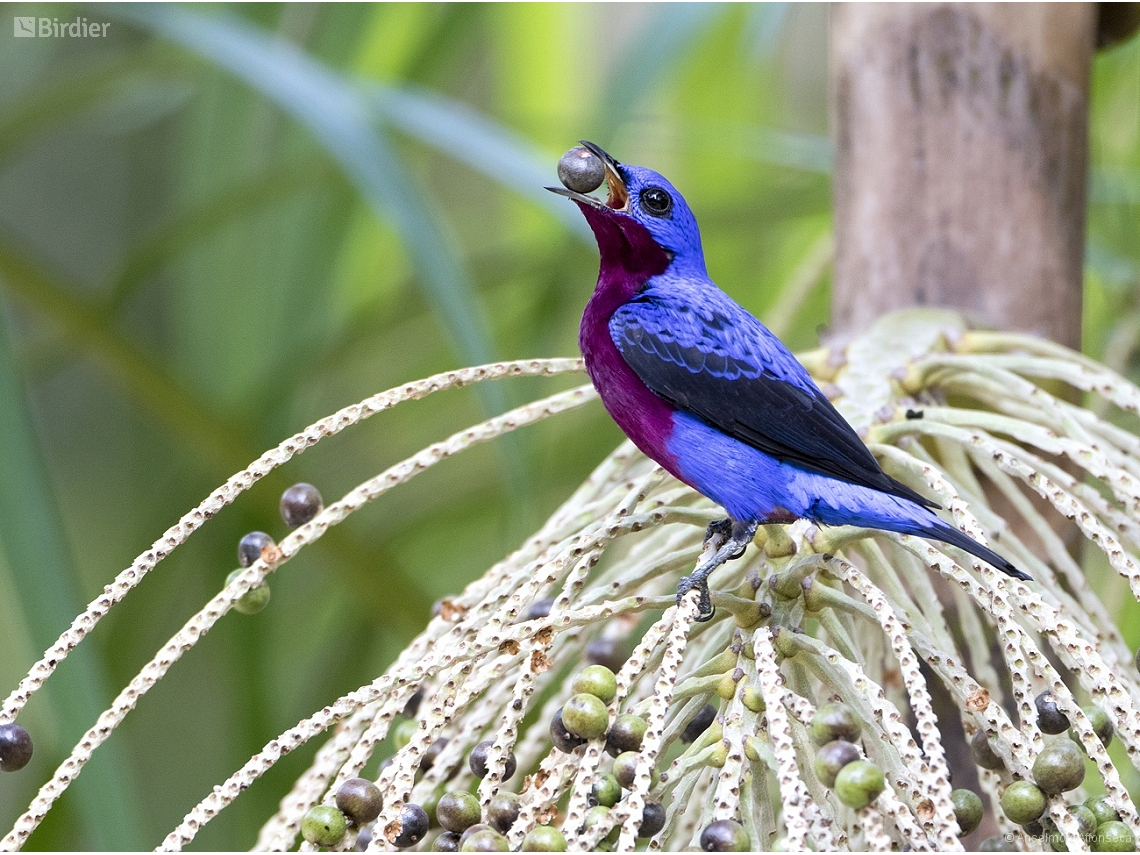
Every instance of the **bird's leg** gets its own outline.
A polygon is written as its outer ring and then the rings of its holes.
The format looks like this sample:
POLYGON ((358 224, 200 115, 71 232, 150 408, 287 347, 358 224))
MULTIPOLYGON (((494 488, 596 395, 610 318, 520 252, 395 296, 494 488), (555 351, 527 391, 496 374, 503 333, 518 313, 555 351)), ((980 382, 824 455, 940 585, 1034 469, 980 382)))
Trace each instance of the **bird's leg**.
POLYGON ((715 610, 711 603, 707 580, 708 576, 716 569, 728 561, 741 557, 754 537, 758 526, 758 522, 743 522, 727 519, 714 522, 707 528, 705 543, 716 548, 713 555, 697 567, 691 575, 682 577, 677 588, 677 602, 680 603, 688 592, 696 589, 699 593, 699 609, 698 622, 705 622, 713 617, 715 610))
POLYGON ((733 520, 728 518, 713 521, 707 527, 703 543, 704 549, 712 548, 716 550, 731 538, 732 532, 733 520))

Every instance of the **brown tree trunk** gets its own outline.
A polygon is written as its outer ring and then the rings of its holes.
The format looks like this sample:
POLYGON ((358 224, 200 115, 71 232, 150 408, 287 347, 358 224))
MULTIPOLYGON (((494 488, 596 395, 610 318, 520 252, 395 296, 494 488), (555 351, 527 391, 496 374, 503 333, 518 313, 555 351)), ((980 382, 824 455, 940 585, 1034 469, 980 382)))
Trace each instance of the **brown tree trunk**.
POLYGON ((832 7, 831 81, 837 146, 834 184, 836 249, 833 321, 838 334, 866 329, 877 316, 896 308, 926 305, 958 308, 985 325, 1039 333, 1072 347, 1080 347, 1089 75, 1097 21, 1096 4, 842 4, 832 7))

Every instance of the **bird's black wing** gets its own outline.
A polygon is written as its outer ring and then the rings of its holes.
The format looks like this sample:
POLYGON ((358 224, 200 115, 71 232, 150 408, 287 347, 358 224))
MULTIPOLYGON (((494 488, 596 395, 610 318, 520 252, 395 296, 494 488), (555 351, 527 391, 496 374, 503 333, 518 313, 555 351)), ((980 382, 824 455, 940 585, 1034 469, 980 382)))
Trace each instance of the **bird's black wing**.
POLYGON ((698 297, 682 294, 673 299, 644 294, 616 310, 609 324, 610 334, 626 362, 649 388, 667 401, 731 436, 779 460, 813 472, 901 497, 935 509, 938 505, 885 474, 871 452, 782 343, 755 318, 718 290, 715 296, 704 290, 698 297))

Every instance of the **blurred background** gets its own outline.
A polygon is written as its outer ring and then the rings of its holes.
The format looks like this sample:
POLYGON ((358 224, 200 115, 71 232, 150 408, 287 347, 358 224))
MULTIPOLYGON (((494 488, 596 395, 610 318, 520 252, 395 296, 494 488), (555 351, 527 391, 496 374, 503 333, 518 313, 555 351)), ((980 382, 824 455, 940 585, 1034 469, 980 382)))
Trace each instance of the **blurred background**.
MULTIPOLYGON (((577 324, 597 273, 596 249, 575 206, 547 192, 559 155, 584 137, 624 160, 658 168, 683 192, 700 219, 711 276, 799 350, 815 346, 828 324, 831 148, 828 136, 826 5, 625 4, 108 6, 0 3, 0 691, 7 693, 88 601, 183 514, 266 449, 332 411, 413 378, 497 359, 577 355, 577 324), (17 15, 110 24, 104 38, 15 38, 17 15)), ((622 437, 597 403, 447 462, 353 516, 272 576, 272 604, 255 617, 230 613, 140 704, 29 841, 33 849, 150 848, 206 793, 282 730, 379 674, 428 618, 433 601, 464 586, 537 527, 622 437)), ((237 567, 236 543, 249 530, 285 535, 276 505, 283 489, 297 480, 317 484, 328 502, 407 455, 493 413, 583 381, 582 377, 505 381, 401 406, 318 446, 259 484, 176 551, 99 625, 19 718, 37 742, 34 760, 22 773, 0 775, 0 829, 6 830, 101 710, 237 567)), ((1094 65, 1084 350, 1135 377, 1140 304, 1140 39, 1098 54, 1094 65)), ((197 848, 246 848, 316 748, 290 756, 200 834, 197 848)))

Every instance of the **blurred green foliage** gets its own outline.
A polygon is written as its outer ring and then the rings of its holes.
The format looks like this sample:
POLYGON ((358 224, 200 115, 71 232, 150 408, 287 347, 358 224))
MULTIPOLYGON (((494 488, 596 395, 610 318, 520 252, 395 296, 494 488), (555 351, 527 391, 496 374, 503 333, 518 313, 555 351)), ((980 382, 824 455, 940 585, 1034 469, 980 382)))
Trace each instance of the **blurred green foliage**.
MULTIPOLYGON (((830 233, 830 147, 827 139, 826 8, 819 5, 544 4, 151 6, 3 5, 0 27, 19 14, 111 22, 106 39, 0 39, 0 443, 0 689, 7 693, 86 601, 208 492, 282 438, 340 407, 413 378, 482 360, 576 354, 577 321, 596 276, 596 252, 575 207, 547 192, 558 156, 582 137, 667 174, 699 213, 712 276, 747 307, 777 323, 793 348, 813 346, 827 317, 827 277, 807 277, 830 233)), ((151 848, 205 793, 281 730, 379 673, 427 618, 433 600, 463 586, 528 534, 621 438, 597 404, 450 461, 356 515, 274 576, 272 605, 257 616, 230 615, 146 697, 31 839, 33 848, 151 848)), ((6 829, 110 699, 236 567, 237 539, 254 528, 283 536, 276 500, 290 482, 312 481, 330 501, 390 464, 492 412, 572 384, 564 378, 453 392, 400 408, 313 449, 220 514, 119 604, 20 717, 36 739, 36 758, 21 774, 0 776, 0 828, 6 829)), ((1140 52, 1136 40, 1097 57, 1094 87, 1086 339, 1088 351, 1131 371, 1140 324, 1140 52)), ((244 848, 313 753, 310 746, 282 763, 198 836, 202 849, 244 848)))

